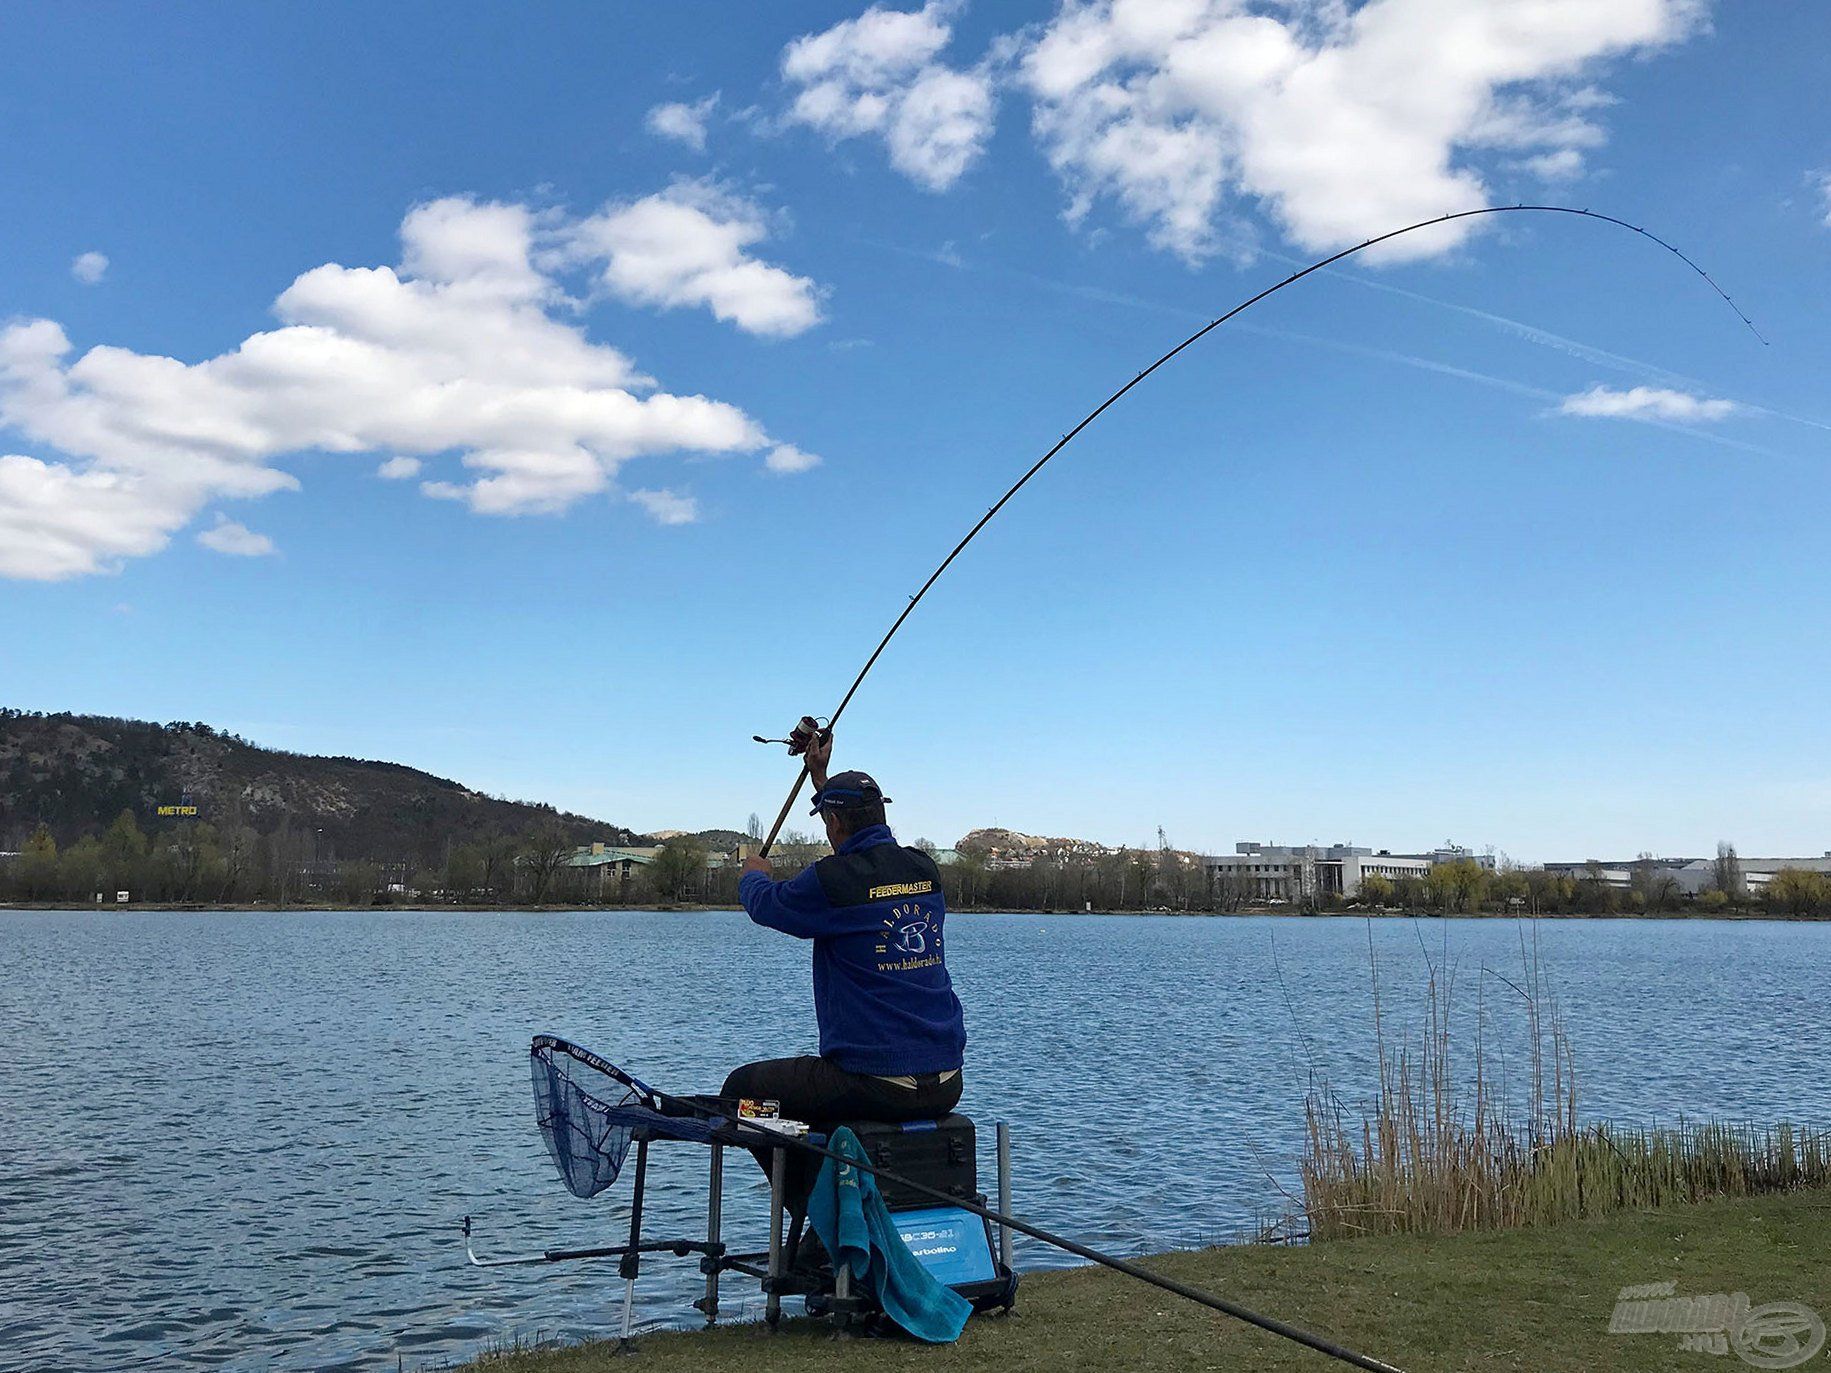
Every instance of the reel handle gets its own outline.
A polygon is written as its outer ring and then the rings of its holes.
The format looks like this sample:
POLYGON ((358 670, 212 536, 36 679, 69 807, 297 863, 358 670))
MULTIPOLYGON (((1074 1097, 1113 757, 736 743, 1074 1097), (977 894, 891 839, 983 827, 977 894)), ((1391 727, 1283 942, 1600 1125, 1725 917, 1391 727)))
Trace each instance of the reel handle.
POLYGON ((815 717, 804 715, 791 730, 786 738, 775 739, 753 734, 753 741, 765 744, 785 744, 791 757, 804 756, 815 741, 827 742, 832 738, 832 730, 815 717))
POLYGON ((815 742, 829 743, 833 733, 830 723, 823 723, 818 717, 803 715, 785 739, 769 739, 753 734, 754 741, 761 743, 777 743, 786 745, 790 756, 805 759, 795 782, 760 850, 760 856, 767 857, 810 774, 806 755, 815 742))

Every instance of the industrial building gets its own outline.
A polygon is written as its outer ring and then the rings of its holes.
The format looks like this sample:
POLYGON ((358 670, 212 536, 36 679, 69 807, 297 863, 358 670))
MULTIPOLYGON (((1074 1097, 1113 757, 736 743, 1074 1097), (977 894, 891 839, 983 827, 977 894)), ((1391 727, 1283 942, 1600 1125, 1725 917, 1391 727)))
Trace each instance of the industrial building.
MULTIPOLYGON (((1671 877, 1682 895, 1694 897, 1717 886, 1717 860, 1713 858, 1688 859, 1643 857, 1630 860, 1596 860, 1548 862, 1543 865, 1546 872, 1619 889, 1632 888, 1637 871, 1648 865, 1656 875, 1671 877)), ((1775 858, 1737 857, 1735 861, 1741 875, 1742 891, 1733 895, 1759 895, 1777 873, 1791 869, 1831 874, 1831 850, 1818 857, 1775 858)))
POLYGON ((1431 855, 1400 855, 1350 845, 1310 846, 1286 846, 1245 841, 1236 844, 1234 854, 1206 856, 1202 860, 1212 887, 1228 883, 1246 899, 1257 901, 1297 901, 1358 895, 1363 879, 1374 874, 1391 880, 1426 876, 1436 860, 1431 855))
MULTIPOLYGON (((1831 875, 1831 851, 1825 851, 1822 856, 1811 858, 1783 858, 1737 857, 1736 862, 1741 874, 1744 893, 1757 895, 1782 870, 1799 870, 1831 875)), ((1674 874, 1682 891, 1688 895, 1694 895, 1715 885, 1716 859, 1697 859, 1677 869, 1674 874)))

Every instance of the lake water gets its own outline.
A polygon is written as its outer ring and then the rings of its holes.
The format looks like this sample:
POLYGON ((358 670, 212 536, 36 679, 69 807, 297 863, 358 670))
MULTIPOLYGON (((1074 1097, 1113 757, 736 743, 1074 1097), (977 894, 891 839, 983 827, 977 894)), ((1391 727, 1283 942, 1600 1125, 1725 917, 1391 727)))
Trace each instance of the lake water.
MULTIPOLYGON (((612 1328, 620 1285, 606 1263, 485 1271, 466 1267, 457 1220, 476 1216, 480 1253, 614 1242, 627 1221, 628 1179, 588 1204, 570 1198, 551 1169, 532 1119, 525 1050, 533 1031, 566 1034, 670 1090, 712 1090, 736 1062, 814 1047, 805 948, 728 913, 0 914, 0 1366, 11 1369, 415 1369, 464 1360, 493 1340, 596 1336, 612 1328)), ((949 955, 969 1020, 966 1110, 982 1123, 987 1184, 991 1121, 1014 1123, 1017 1211, 1087 1242, 1133 1253, 1230 1236, 1278 1206, 1294 1177, 1308 1064, 1315 1062, 1351 1100, 1364 1090, 1371 1047, 1369 944, 1376 950, 1388 1035, 1417 1023, 1427 957, 1456 965, 1460 1001, 1484 992, 1497 1045, 1519 1026, 1518 998, 1483 967, 1519 980, 1521 929, 1508 921, 955 916, 949 955)), ((1831 1121, 1831 926, 1756 922, 1552 921, 1539 926, 1540 947, 1576 1041, 1585 1114, 1639 1122, 1688 1118, 1831 1121)), ((654 1154, 651 1236, 701 1232, 704 1151, 663 1145, 654 1154)), ((688 1323, 693 1263, 662 1258, 643 1274, 646 1323, 688 1323)), ((727 1238, 761 1243, 764 1210, 759 1173, 728 1170, 727 1238)), ((1034 1245, 1019 1254, 1033 1268, 1058 1259, 1034 1245)), ((749 1284, 732 1277, 726 1289, 735 1314, 749 1284)))

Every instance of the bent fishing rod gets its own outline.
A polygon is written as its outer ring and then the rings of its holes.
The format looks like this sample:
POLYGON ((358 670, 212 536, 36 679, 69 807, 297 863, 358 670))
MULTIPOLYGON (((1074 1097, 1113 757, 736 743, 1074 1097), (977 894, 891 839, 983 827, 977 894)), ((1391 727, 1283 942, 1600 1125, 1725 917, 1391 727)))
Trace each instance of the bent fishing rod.
MULTIPOLYGON (((1104 399, 1024 472, 965 534, 909 600, 865 662, 831 716, 823 722, 806 716, 785 741, 752 736, 760 743, 787 743, 791 755, 803 755, 816 733, 833 729, 886 648, 923 598, 978 534, 1048 463, 1093 422, 1147 378, 1216 329, 1267 298, 1313 274, 1372 247, 1424 229, 1478 216, 1523 213, 1566 215, 1591 220, 1633 232, 1666 250, 1697 274, 1722 299, 1757 339, 1766 342, 1750 318, 1704 268, 1669 241, 1630 221, 1590 209, 1556 205, 1520 204, 1484 207, 1441 215, 1375 236, 1316 261, 1246 299, 1185 338, 1104 399)), ((759 853, 767 857, 810 773, 805 761, 759 853)))

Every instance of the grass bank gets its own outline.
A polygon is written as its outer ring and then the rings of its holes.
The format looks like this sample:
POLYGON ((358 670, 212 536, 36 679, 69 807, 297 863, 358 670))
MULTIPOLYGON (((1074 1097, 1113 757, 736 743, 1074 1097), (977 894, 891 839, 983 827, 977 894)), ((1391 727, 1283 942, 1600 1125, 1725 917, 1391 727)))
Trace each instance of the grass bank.
MULTIPOLYGON (((1806 1191, 1625 1213, 1552 1227, 1436 1236, 1400 1234, 1303 1246, 1236 1246, 1160 1257, 1150 1267, 1334 1337, 1414 1373, 1459 1370, 1660 1370, 1746 1366, 1732 1356, 1722 1365, 1679 1349, 1679 1335, 1607 1333, 1619 1290, 1630 1285, 1674 1282, 1679 1296, 1745 1292, 1755 1306, 1786 1299, 1831 1317, 1831 1269, 1824 1264, 1824 1236, 1831 1231, 1831 1192, 1806 1191)), ((976 1319, 957 1346, 940 1351, 889 1339, 836 1342, 825 1325, 795 1320, 774 1336, 753 1325, 645 1336, 638 1363, 617 1359, 610 1343, 487 1356, 470 1366, 474 1373, 626 1373, 630 1369, 743 1373, 946 1367, 952 1373, 1062 1373, 1065 1369, 1184 1370, 1210 1369, 1323 1370, 1340 1364, 1100 1268, 1030 1275, 1013 1317, 976 1319)))

